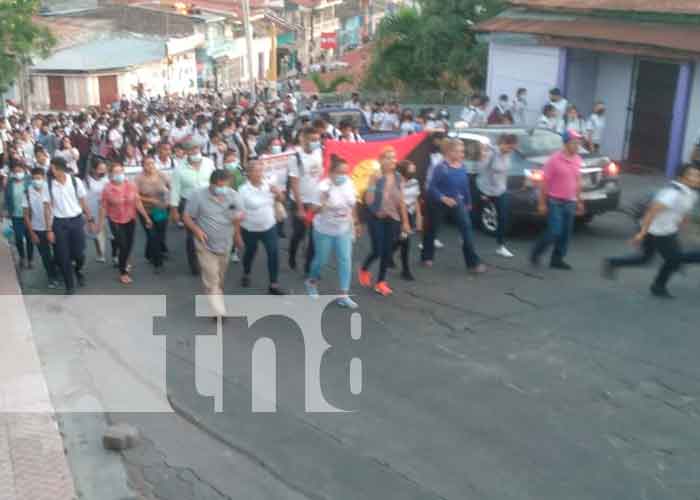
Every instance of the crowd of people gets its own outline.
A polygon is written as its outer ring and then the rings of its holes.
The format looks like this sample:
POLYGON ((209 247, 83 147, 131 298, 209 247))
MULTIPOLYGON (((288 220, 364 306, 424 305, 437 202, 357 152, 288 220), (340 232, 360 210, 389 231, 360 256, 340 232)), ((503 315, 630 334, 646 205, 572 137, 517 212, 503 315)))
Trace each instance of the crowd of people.
MULTIPOLYGON (((469 211, 472 205, 470 183, 464 164, 464 143, 445 134, 449 117, 429 112, 418 115, 393 103, 362 104, 357 94, 344 107, 361 109, 377 130, 396 130, 408 135, 422 130, 434 132, 434 149, 424 182, 418 180, 416 164, 397 160, 395 149, 387 145, 378 157, 380 169, 370 178, 365 192, 357 193, 344 158, 333 157, 328 170, 324 169, 323 149, 326 140, 363 141, 353 123, 334 124, 322 118, 311 121, 314 100, 302 111, 293 93, 278 100, 251 102, 242 97, 227 105, 217 94, 183 98, 119 100, 111 109, 69 113, 25 115, 18 107, 0 120, 0 153, 6 212, 12 226, 21 269, 32 268, 36 246, 51 289, 63 285, 68 295, 85 284, 86 241, 93 240, 97 264, 113 263, 117 278, 124 286, 132 283, 132 252, 138 224, 146 235, 145 257, 157 274, 161 273, 174 247, 167 226, 174 223, 184 231, 184 248, 190 273, 199 276, 216 312, 224 314, 221 296, 229 263, 242 261, 241 287, 250 287, 255 279, 253 265, 259 244, 266 250, 269 294, 286 294, 279 280, 280 239, 286 238, 289 225, 288 266, 295 271, 301 248, 306 291, 317 297, 322 270, 334 252, 342 307, 357 308, 350 295, 354 243, 366 231, 372 248, 357 271, 358 282, 385 297, 394 293, 387 278, 397 253, 401 256, 401 279, 414 280, 409 253, 416 233, 422 233, 420 261, 426 268, 433 265, 441 224, 449 217, 458 227, 466 269, 478 275, 487 271, 475 247, 469 211), (266 176, 265 158, 289 152, 288 182, 281 186, 266 176), (371 269, 377 261, 379 265, 375 279, 371 269)), ((565 258, 575 215, 582 210, 579 148, 584 142, 595 148, 604 127, 604 106, 600 103, 587 123, 575 118, 574 110, 555 88, 543 115, 548 117, 548 128, 562 132, 565 146, 545 164, 539 211, 548 218, 547 228, 529 256, 533 265, 538 265, 542 255, 554 244, 549 264, 556 269, 571 270, 565 258)), ((660 194, 650 209, 637 239, 643 244, 643 256, 606 260, 604 271, 609 278, 618 267, 645 262, 658 250, 667 262, 651 291, 657 296, 669 296, 665 283, 683 262, 696 262, 698 255, 681 252, 675 235, 694 202, 700 181, 699 168, 691 165, 683 168, 680 180, 660 194)), ((507 174, 518 137, 504 133, 493 147, 484 147, 477 186, 498 208, 501 229, 507 226, 507 174)), ((511 103, 505 95, 487 116, 488 99, 474 95, 461 118, 470 126, 519 122, 527 109, 526 90, 520 89, 511 103)), ((501 230, 496 251, 503 258, 513 257, 501 230)))

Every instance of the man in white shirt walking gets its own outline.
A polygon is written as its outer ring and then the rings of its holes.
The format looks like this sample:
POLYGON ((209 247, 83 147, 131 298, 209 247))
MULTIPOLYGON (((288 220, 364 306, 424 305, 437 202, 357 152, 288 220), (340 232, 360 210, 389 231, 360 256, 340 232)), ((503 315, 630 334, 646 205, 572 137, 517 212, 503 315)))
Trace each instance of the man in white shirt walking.
POLYGON ((32 242, 37 248, 41 257, 43 265, 47 274, 49 284, 48 287, 54 289, 58 287, 56 267, 51 244, 48 239, 48 229, 46 222, 43 200, 46 187, 45 170, 40 167, 34 167, 31 172, 32 180, 30 187, 28 187, 23 198, 22 205, 24 220, 29 236, 32 242))
POLYGON ((555 108, 556 112, 556 121, 555 130, 559 133, 563 133, 565 130, 565 118, 568 105, 568 101, 562 94, 561 90, 558 88, 554 88, 550 90, 550 100, 549 104, 555 108))
POLYGON ((640 232, 631 240, 635 244, 641 246, 641 253, 630 256, 605 259, 603 266, 603 277, 614 280, 617 268, 640 266, 649 263, 657 251, 665 260, 650 288, 652 295, 661 298, 673 298, 667 289, 667 284, 673 274, 685 263, 700 263, 700 255, 696 252, 688 255, 682 252, 678 235, 681 228, 685 223, 698 198, 697 190, 700 186, 700 166, 688 164, 681 168, 678 178, 660 190, 654 198, 642 219, 640 232))
POLYGON ((66 294, 71 295, 75 293, 74 271, 79 286, 85 286, 85 279, 82 270, 85 259, 85 226, 86 218, 92 232, 95 232, 95 221, 88 209, 86 202, 86 192, 83 182, 68 173, 68 166, 63 158, 58 157, 51 159, 51 170, 54 176, 49 181, 43 193, 44 216, 48 230, 47 240, 55 245, 56 261, 64 279, 66 294))

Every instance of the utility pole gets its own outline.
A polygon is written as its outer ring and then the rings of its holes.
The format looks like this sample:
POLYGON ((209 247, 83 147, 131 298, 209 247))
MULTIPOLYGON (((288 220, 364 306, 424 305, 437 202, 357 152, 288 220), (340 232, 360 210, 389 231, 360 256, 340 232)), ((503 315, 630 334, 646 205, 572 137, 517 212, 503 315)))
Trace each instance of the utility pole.
POLYGON ((249 77, 249 85, 251 97, 251 104, 255 103, 257 98, 255 86, 255 81, 253 73, 253 48, 252 33, 250 21, 250 7, 249 0, 242 0, 244 21, 244 26, 246 42, 247 60, 247 66, 249 77))

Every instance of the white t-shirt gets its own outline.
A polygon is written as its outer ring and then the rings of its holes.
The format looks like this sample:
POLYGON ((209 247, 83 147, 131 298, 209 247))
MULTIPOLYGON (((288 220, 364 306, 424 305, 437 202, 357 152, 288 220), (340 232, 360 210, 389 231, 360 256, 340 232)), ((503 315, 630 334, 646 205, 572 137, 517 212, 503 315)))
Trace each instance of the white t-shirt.
POLYGON ((380 126, 380 131, 391 131, 395 130, 399 128, 399 119, 397 115, 393 113, 384 113, 380 126))
MULTIPOLYGON (((299 191, 302 203, 317 203, 319 199, 319 184, 323 175, 323 158, 321 150, 317 150, 307 154, 303 149, 298 149, 298 154, 290 155, 289 172, 290 177, 299 179, 299 191), (302 166, 302 171, 300 172, 299 160, 301 160, 302 166)), ((292 200, 294 195, 292 194, 292 200)))
POLYGON ((263 181, 259 187, 255 187, 248 181, 239 188, 239 193, 244 212, 244 217, 241 223, 241 227, 247 231, 262 232, 270 230, 276 223, 274 208, 275 196, 271 191, 269 182, 263 181))
POLYGON ((320 197, 324 193, 328 193, 328 200, 323 208, 315 217, 313 223, 315 230, 326 235, 336 236, 350 233, 352 226, 352 219, 353 208, 356 202, 356 195, 353 183, 349 180, 340 186, 336 185, 326 178, 319 185, 320 197))
POLYGON ((404 200, 408 213, 413 214, 416 212, 417 205, 420 194, 420 185, 417 179, 413 178, 406 181, 403 186, 403 192, 404 200))
POLYGON ((679 182, 673 181, 675 187, 667 186, 660 190, 653 201, 663 205, 667 208, 656 215, 649 228, 649 234, 656 236, 667 236, 677 233, 683 220, 692 210, 698 199, 698 194, 690 188, 679 182))
POLYGON ((53 201, 47 185, 43 191, 43 202, 52 204, 53 216, 57 218, 71 218, 76 217, 82 214, 82 209, 78 199, 86 197, 86 191, 83 182, 77 178, 75 179, 76 189, 74 189, 70 174, 66 174, 65 184, 61 184, 57 179, 53 179, 51 183, 51 190, 53 194, 53 201))
POLYGON ((102 193, 106 185, 110 182, 108 176, 105 175, 102 179, 95 179, 91 177, 86 181, 87 187, 86 203, 91 214, 94 218, 98 215, 102 197, 102 193))
POLYGON ((548 102, 557 110, 556 123, 556 129, 559 133, 564 131, 566 111, 568 107, 568 100, 563 97, 556 102, 552 101, 548 102))
POLYGON ((119 131, 115 129, 111 129, 108 135, 108 138, 114 149, 119 150, 123 147, 123 137, 119 131))
POLYGON ((605 116, 601 116, 595 113, 590 116, 586 127, 586 131, 591 134, 591 141, 595 144, 601 144, 602 138, 605 128, 606 123, 605 116))
POLYGON ((40 191, 31 185, 27 191, 28 195, 23 196, 22 207, 23 209, 28 208, 30 209, 31 219, 31 226, 34 231, 47 231, 44 213, 43 198, 43 192, 46 188, 44 184, 40 191))

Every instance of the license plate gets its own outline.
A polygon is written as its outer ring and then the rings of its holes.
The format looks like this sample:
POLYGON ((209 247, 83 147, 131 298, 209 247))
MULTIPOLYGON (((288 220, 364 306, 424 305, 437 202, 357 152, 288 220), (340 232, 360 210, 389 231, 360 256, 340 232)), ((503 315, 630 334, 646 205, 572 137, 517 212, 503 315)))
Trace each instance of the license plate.
POLYGON ((603 190, 599 190, 595 191, 585 192, 581 193, 581 198, 584 200, 598 200, 607 198, 607 193, 603 190))

